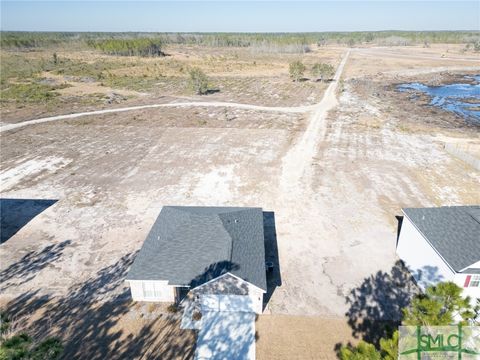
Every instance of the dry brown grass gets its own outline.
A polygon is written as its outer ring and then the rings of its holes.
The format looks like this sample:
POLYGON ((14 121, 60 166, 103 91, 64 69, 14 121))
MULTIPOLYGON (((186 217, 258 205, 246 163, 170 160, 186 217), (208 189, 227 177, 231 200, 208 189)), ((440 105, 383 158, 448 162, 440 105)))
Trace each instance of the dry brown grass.
POLYGON ((265 315, 259 317, 256 323, 256 329, 258 336, 258 340, 256 346, 257 359, 261 360, 286 359, 284 360, 303 359, 301 360, 312 359, 318 360, 327 359, 337 359, 335 350, 335 346, 339 343, 355 342, 356 341, 351 335, 351 329, 348 325, 346 319, 340 318, 330 318, 276 315, 265 315))

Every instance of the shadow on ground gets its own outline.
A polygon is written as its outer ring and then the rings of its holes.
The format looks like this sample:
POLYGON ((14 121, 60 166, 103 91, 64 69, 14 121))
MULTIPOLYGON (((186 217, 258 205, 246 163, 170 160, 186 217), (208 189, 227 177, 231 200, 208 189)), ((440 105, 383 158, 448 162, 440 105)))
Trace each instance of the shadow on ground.
POLYGON ((272 271, 267 273, 267 293, 264 294, 264 303, 263 308, 265 309, 273 294, 277 287, 282 286, 281 271, 278 250, 276 230, 275 220, 275 216, 274 212, 263 212, 264 235, 265 241, 265 260, 272 262, 274 266, 272 271))
POLYGON ((0 244, 5 242, 8 240, 30 221, 39 214, 57 202, 59 200, 28 199, 14 199, 2 198, 0 201, 0 244))
POLYGON ((254 313, 246 312, 206 312, 202 318, 202 327, 199 332, 198 339, 197 352, 199 359, 249 359, 254 349, 257 337, 253 326, 256 316, 254 313))
MULTIPOLYGON (((352 290, 346 300, 350 307, 346 314, 354 337, 373 344, 378 348, 381 338, 390 338, 401 323, 403 316, 403 309, 407 308, 415 295, 420 293, 421 286, 426 286, 443 280, 436 267, 426 266, 420 269, 414 270, 410 269, 399 259, 388 273, 380 271, 364 280, 360 286, 352 290)), ((338 355, 341 347, 348 344, 337 343, 334 348, 338 355)))
POLYGON ((352 290, 345 300, 350 307, 346 314, 349 324, 352 329, 352 335, 373 344, 378 345, 381 338, 386 336, 390 336, 400 323, 402 316, 402 309, 408 306, 413 295, 418 293, 418 288, 408 270, 401 261, 397 261, 389 272, 385 272, 379 271, 375 274, 365 279, 359 287, 352 290))
POLYGON ((193 356, 195 343, 193 331, 180 330, 178 320, 159 315, 149 318, 137 310, 138 309, 130 299, 130 293, 124 282, 126 274, 135 254, 124 255, 118 262, 100 270, 95 277, 71 287, 65 297, 40 296, 39 291, 27 292, 9 301, 4 307, 8 315, 22 321, 31 335, 39 339, 49 336, 57 336, 62 339, 65 347, 64 359, 118 359, 157 358, 166 359, 189 358, 193 356))
POLYGON ((29 281, 35 277, 41 270, 51 265, 61 257, 66 247, 71 244, 71 240, 66 240, 61 243, 50 245, 39 251, 32 251, 23 256, 21 259, 7 267, 7 268, 0 272, 0 289, 4 290, 11 287, 20 285, 29 281))

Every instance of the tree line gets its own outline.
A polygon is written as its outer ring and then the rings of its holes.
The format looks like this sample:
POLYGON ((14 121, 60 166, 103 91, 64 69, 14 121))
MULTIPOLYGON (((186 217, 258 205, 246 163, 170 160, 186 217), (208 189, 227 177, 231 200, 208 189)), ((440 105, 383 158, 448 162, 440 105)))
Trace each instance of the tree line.
POLYGON ((142 38, 138 38, 136 39, 119 39, 97 40, 88 40, 87 44, 91 47, 110 55, 125 56, 147 56, 151 57, 162 56, 166 56, 162 50, 162 40, 158 39, 142 38))
MULTIPOLYGON (((291 46, 295 46, 301 49, 305 46, 315 44, 321 46, 331 44, 347 45, 351 46, 364 43, 401 45, 433 43, 465 43, 474 44, 480 42, 480 30, 472 31, 373 31, 351 32, 320 32, 298 33, 141 33, 104 33, 60 32, 8 32, 4 31, 0 33, 0 44, 2 48, 30 48, 41 47, 59 44, 72 44, 70 43, 92 45, 98 42, 106 45, 113 41, 113 47, 116 52, 121 47, 129 46, 116 44, 117 41, 135 44, 142 44, 149 41, 159 44, 176 44, 199 45, 217 47, 244 47, 273 49, 291 46)), ((128 51, 124 47, 121 51, 128 51)))

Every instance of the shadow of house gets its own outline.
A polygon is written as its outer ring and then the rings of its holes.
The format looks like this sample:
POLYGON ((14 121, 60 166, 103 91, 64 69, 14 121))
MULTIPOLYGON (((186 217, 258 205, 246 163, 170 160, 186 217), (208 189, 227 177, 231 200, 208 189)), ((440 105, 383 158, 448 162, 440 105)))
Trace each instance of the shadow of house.
POLYGON ((231 263, 230 261, 224 261, 209 265, 205 270, 205 271, 190 282, 190 288, 193 294, 218 294, 241 295, 248 295, 249 289, 246 282, 234 276, 228 275, 224 275, 232 271, 238 270, 240 268, 238 264, 231 263), (218 280, 210 281, 218 278, 218 280))
POLYGON ((220 276, 225 274, 231 271, 238 270, 240 266, 229 261, 221 261, 208 266, 203 273, 197 276, 191 281, 189 285, 191 289, 193 289, 198 286, 217 278, 220 276))
POLYGON ((278 250, 276 229, 274 212, 263 212, 263 220, 265 244, 265 262, 272 262, 273 266, 273 270, 267 274, 267 291, 264 295, 263 302, 263 310, 266 307, 276 288, 282 285, 281 272, 278 250))
POLYGON ((61 243, 50 245, 39 251, 32 251, 23 256, 21 259, 7 267, 7 268, 0 272, 0 289, 4 290, 10 287, 17 286, 27 282, 34 278, 41 270, 50 265, 61 257, 66 247, 71 244, 71 240, 66 240, 61 243), (9 281, 15 279, 17 281, 9 281))
POLYGON ((134 253, 122 257, 115 263, 103 268, 94 276, 84 282, 71 286, 65 296, 56 296, 40 295, 39 291, 26 292, 7 303, 4 309, 8 315, 18 319, 24 318, 28 325, 28 333, 39 340, 48 336, 58 336, 64 345, 63 359, 123 359, 152 358, 159 359, 192 358, 195 347, 193 333, 180 330, 178 322, 158 316, 147 320, 134 307, 124 282, 127 271, 133 260, 134 253))
POLYGON ((400 323, 403 314, 402 310, 409 305, 412 298, 419 290, 413 278, 408 270, 401 261, 397 261, 388 273, 380 271, 364 280, 360 286, 352 290, 345 300, 350 307, 346 314, 349 324, 352 329, 352 335, 357 338, 360 338, 377 346, 381 337, 390 336, 400 323))
POLYGON ((0 201, 0 244, 5 242, 8 240, 30 221, 39 214, 57 202, 59 200, 28 199, 16 199, 2 198, 0 201))

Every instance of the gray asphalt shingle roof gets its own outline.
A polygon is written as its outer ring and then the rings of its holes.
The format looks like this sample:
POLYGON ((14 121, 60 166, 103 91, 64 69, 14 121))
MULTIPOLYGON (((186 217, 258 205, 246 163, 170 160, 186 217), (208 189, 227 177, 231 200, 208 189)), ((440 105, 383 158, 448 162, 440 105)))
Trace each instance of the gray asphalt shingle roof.
POLYGON ((265 255, 263 223, 263 212, 261 208, 217 207, 198 207, 164 206, 150 231, 127 276, 127 280, 168 280, 170 285, 179 285, 195 287, 225 273, 229 272, 254 285, 266 291, 265 255))
POLYGON ((424 208, 409 208, 403 209, 404 214, 412 221, 417 228, 427 239, 431 245, 455 271, 459 272, 477 262, 480 261, 480 206, 454 206, 450 207, 424 208))

